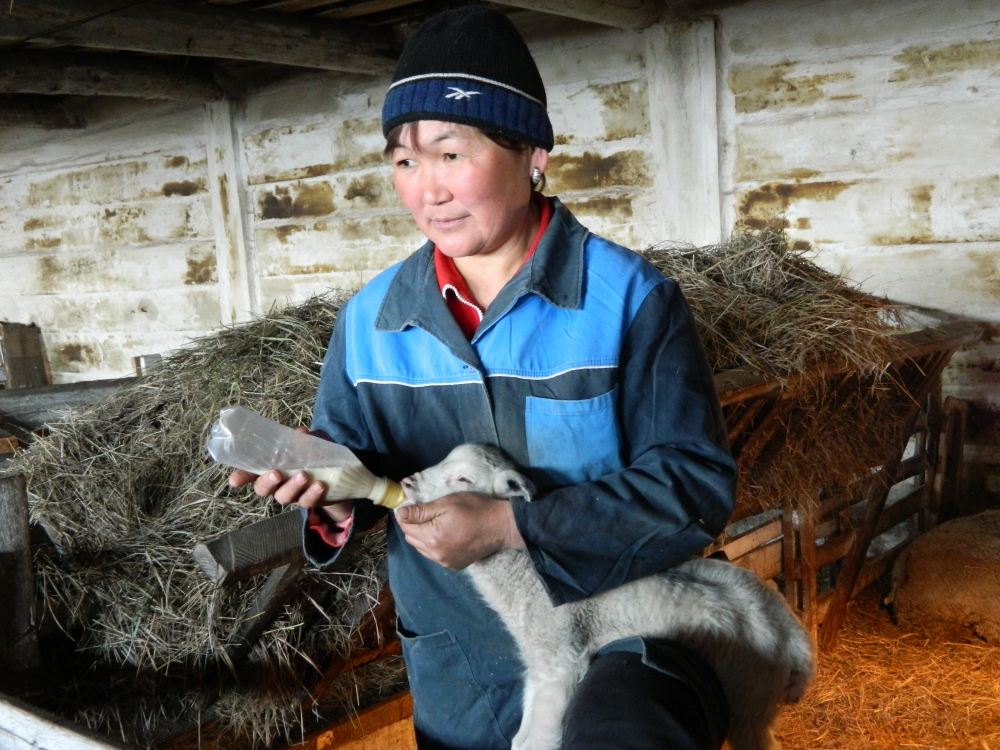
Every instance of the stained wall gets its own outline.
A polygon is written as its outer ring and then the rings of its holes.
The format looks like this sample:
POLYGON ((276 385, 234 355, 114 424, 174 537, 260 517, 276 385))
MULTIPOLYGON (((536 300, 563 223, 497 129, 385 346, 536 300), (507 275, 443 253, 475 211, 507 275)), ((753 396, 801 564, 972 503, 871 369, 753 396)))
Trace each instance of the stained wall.
POLYGON ((968 459, 972 464, 969 504, 1000 500, 1000 373, 1000 246, 1000 6, 988 0, 945 3, 923 0, 890 3, 825 0, 803 5, 786 0, 733 7, 718 13, 719 114, 724 226, 740 223, 753 227, 780 216, 796 246, 814 251, 819 263, 858 282, 863 289, 907 304, 928 307, 984 322, 984 343, 958 353, 943 377, 946 393, 971 400, 968 459))

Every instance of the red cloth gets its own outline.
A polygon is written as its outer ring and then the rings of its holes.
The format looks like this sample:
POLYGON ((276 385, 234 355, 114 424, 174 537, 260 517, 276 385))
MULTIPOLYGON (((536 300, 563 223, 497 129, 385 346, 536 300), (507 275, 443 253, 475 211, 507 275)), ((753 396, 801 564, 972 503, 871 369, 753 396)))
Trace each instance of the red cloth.
MULTIPOLYGON (((450 311, 466 337, 471 340, 485 312, 469 290, 465 280, 456 267, 453 259, 445 255, 435 246, 434 253, 435 269, 440 289, 450 311)), ((539 199, 541 210, 540 225, 532 244, 521 265, 521 268, 533 254, 551 219, 552 209, 549 200, 539 194, 539 199)))
POLYGON ((309 508, 305 527, 318 533, 325 543, 334 548, 341 548, 346 542, 354 519, 354 515, 338 525, 324 513, 322 513, 315 508, 309 508))

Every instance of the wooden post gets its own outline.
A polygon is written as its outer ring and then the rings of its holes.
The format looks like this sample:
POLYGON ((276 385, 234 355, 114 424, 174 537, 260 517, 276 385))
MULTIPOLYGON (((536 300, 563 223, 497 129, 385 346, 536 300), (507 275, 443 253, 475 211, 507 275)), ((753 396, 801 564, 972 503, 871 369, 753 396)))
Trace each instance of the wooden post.
POLYGON ((3 605, 0 609, 0 687, 11 693, 22 693, 31 671, 37 669, 40 663, 37 636, 33 627, 32 608, 34 596, 34 583, 29 538, 26 481, 22 474, 0 478, 0 601, 3 605))
POLYGON ((959 517, 960 505, 959 501, 968 406, 966 401, 950 396, 944 400, 942 438, 940 446, 941 455, 939 465, 940 469, 936 477, 934 510, 937 524, 959 517))

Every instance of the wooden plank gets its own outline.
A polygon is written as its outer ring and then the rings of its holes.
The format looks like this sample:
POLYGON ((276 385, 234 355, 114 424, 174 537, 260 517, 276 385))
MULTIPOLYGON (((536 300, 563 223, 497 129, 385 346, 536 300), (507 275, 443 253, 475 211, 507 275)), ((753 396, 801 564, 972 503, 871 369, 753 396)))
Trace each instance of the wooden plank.
POLYGON ((348 20, 367 15, 392 10, 414 4, 423 0, 363 0, 350 4, 325 10, 316 14, 318 17, 335 20, 348 20))
POLYGON ((780 539, 758 548, 738 558, 731 560, 731 562, 753 572, 763 579, 768 580, 782 573, 782 550, 783 546, 780 539))
POLYGON ((897 558, 912 540, 906 539, 877 557, 866 561, 855 583, 851 599, 857 597, 867 588, 890 569, 897 558))
POLYGON ((23 475, 0 476, 0 602, 4 602, 0 614, 0 687, 9 692, 20 693, 26 684, 31 672, 40 666, 37 636, 34 627, 32 612, 34 601, 34 580, 29 538, 26 480, 23 475))
MULTIPOLYGON (((81 129, 86 127, 86 120, 82 115, 66 107, 62 101, 41 95, 8 95, 0 95, 0 127, 8 128, 37 128, 50 130, 57 129, 81 129)), ((0 13, 0 25, 4 16, 0 13)))
POLYGON ((3 321, 0 325, 0 344, 3 350, 3 360, 6 377, 5 388, 41 387, 49 384, 48 373, 45 362, 46 357, 40 328, 35 325, 29 325, 3 321))
POLYGON ((504 0, 504 5, 556 15, 624 29, 644 29, 654 24, 660 17, 662 10, 661 4, 650 0, 504 0))
POLYGON ((929 462, 926 453, 921 452, 902 461, 895 476, 897 483, 922 473, 929 468, 929 462))
POLYGON ((54 385, 36 388, 4 389, 0 390, 0 415, 7 417, 17 424, 29 430, 41 430, 48 424, 62 420, 70 410, 86 406, 110 395, 119 388, 134 382, 135 378, 125 378, 54 385))
MULTIPOLYGON (((803 624, 813 638, 816 636, 819 620, 816 608, 817 585, 817 575, 820 565, 815 534, 815 520, 809 497, 802 502, 803 506, 795 511, 795 525, 799 562, 798 575, 801 585, 803 624)), ((788 579, 788 571, 786 571, 786 584, 788 579)))
POLYGON ((296 508, 199 544, 193 549, 193 556, 207 577, 215 582, 217 586, 223 587, 290 563, 304 563, 304 555, 302 551, 302 517, 296 508))
MULTIPOLYGON (((722 238, 719 176, 716 80, 718 72, 716 57, 714 21, 709 19, 679 24, 659 25, 646 33, 647 76, 649 83, 649 114, 655 170, 654 179, 658 223, 656 236, 699 246, 719 242, 722 238)), ((565 8, 573 3, 557 3, 565 8)))
POLYGON ((960 510, 960 502, 961 480, 968 407, 965 401, 950 396, 945 399, 943 406, 943 420, 941 444, 940 470, 936 478, 934 510, 934 523, 940 523, 958 517, 960 510))
POLYGON ((923 485, 917 488, 898 500, 884 508, 874 532, 873 537, 882 534, 908 518, 924 509, 927 501, 927 486, 923 485))
POLYGON ((746 533, 735 537, 713 551, 724 551, 728 560, 735 560, 770 542, 777 540, 782 535, 782 519, 776 519, 746 533))
POLYGON ((0 94, 26 94, 133 97, 146 99, 210 101, 222 97, 222 90, 212 80, 210 71, 204 66, 156 59, 125 59, 97 54, 71 54, 20 49, 17 53, 0 55, 0 94))
POLYGON ((416 750, 416 741, 412 726, 412 699, 408 691, 375 706, 365 710, 337 725, 307 737, 304 743, 295 746, 296 750, 416 750))
POLYGON ((314 19, 298 19, 283 15, 192 3, 135 3, 125 6, 118 0, 48 0, 43 2, 17 3, 0 15, 0 41, 17 42, 28 39, 50 44, 69 45, 108 50, 123 50, 171 55, 258 61, 309 68, 387 76, 393 71, 399 47, 392 35, 362 26, 314 19))
POLYGON ((55 716, 9 696, 0 695, 0 746, 6 750, 127 750, 128 746, 97 735, 55 716))
POLYGON ((823 545, 816 547, 815 559, 817 568, 822 568, 846 556, 855 542, 856 535, 854 531, 850 531, 840 535, 826 540, 823 545))
POLYGON ((208 161, 209 192, 212 200, 212 219, 215 236, 215 254, 219 288, 220 321, 225 326, 249 321, 259 309, 259 275, 252 270, 256 267, 255 247, 247 241, 251 211, 243 205, 246 198, 243 186, 245 182, 239 168, 242 152, 233 124, 232 103, 227 100, 205 105, 208 161))

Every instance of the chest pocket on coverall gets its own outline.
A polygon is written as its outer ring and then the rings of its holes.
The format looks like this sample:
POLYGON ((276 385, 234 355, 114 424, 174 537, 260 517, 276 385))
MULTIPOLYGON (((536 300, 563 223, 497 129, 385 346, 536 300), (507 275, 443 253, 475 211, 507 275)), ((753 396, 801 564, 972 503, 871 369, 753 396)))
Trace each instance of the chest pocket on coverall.
POLYGON ((578 400, 551 399, 531 396, 526 398, 525 421, 527 449, 531 467, 538 477, 540 488, 571 486, 623 469, 621 432, 616 415, 618 386, 610 391, 593 398, 578 400))

